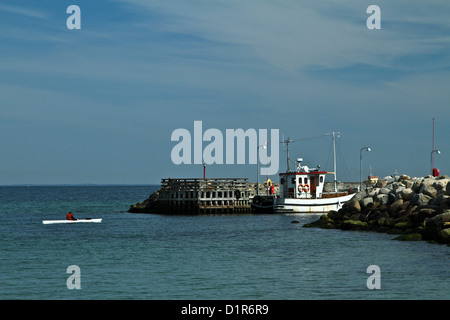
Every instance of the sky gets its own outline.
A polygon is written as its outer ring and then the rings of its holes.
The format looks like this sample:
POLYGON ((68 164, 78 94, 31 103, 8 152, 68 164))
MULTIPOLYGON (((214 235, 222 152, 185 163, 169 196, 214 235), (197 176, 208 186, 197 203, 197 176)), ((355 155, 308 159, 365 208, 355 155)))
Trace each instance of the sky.
MULTIPOLYGON (((362 162, 363 176, 370 174, 383 177, 396 173, 418 178, 430 174, 433 145, 433 117, 435 121, 435 166, 444 174, 450 174, 450 4, 447 0, 349 1, 185 0, 158 1, 140 0, 81 0, 61 1, 1 0, 0 8, 0 185, 34 184, 158 184, 164 178, 203 178, 202 164, 173 164, 171 153, 177 142, 171 140, 172 133, 181 127, 194 134, 194 121, 202 121, 203 129, 215 128, 225 135, 226 129, 279 129, 280 141, 289 138, 296 141, 289 144, 291 159, 303 158, 306 165, 333 171, 330 132, 340 132, 337 142, 337 179, 341 181, 358 181, 362 162), (368 29, 366 22, 372 15, 365 10, 374 3, 380 7, 381 29, 368 29), (66 22, 72 16, 65 11, 72 4, 80 7, 80 29, 69 29, 66 22), (371 152, 364 151, 361 163, 360 155, 362 147, 371 147, 371 152)), ((257 178, 257 166, 247 162, 243 164, 211 164, 206 167, 207 178, 243 177, 255 182, 257 178)), ((279 173, 286 171, 285 145, 279 143, 279 173)), ((269 178, 279 181, 277 173, 269 178)))

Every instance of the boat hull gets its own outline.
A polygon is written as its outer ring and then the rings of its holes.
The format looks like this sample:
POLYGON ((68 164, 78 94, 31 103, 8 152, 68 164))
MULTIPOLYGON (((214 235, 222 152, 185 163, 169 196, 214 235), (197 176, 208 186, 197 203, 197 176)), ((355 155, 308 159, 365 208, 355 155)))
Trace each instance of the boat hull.
POLYGON ((336 211, 342 208, 343 204, 351 199, 356 194, 350 194, 348 195, 332 198, 310 199, 307 198, 303 199, 280 199, 274 206, 274 212, 279 213, 301 213, 322 214, 334 210, 336 211))
POLYGON ((42 223, 45 224, 64 224, 83 223, 98 223, 102 222, 102 219, 100 218, 96 219, 87 219, 69 220, 43 220, 42 223))

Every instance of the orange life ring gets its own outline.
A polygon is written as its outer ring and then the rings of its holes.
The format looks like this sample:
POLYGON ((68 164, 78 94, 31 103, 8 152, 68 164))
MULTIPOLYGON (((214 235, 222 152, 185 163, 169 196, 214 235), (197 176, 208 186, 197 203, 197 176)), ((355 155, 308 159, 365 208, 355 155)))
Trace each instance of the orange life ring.
POLYGON ((310 190, 310 188, 308 184, 305 184, 303 187, 303 191, 305 192, 309 192, 310 190))
POLYGON ((302 193, 301 192, 303 191, 304 187, 302 184, 299 184, 298 187, 298 192, 302 193))

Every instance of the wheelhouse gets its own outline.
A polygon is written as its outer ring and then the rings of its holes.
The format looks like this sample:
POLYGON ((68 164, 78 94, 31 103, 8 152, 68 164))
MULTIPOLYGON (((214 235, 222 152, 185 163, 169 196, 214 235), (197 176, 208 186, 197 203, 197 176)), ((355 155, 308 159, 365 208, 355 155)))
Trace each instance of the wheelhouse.
POLYGON ((322 198, 324 188, 326 171, 319 171, 319 168, 310 170, 307 166, 301 166, 302 159, 298 159, 298 169, 294 172, 280 173, 280 194, 285 198, 309 198, 311 199, 322 198))

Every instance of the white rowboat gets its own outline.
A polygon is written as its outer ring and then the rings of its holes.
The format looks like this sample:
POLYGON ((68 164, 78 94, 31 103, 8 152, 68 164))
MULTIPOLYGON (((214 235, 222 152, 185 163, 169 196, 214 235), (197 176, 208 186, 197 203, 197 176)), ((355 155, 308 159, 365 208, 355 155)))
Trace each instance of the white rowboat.
POLYGON ((101 223, 103 219, 99 218, 97 219, 87 219, 69 220, 43 220, 42 223, 45 224, 64 224, 81 223, 101 223))

